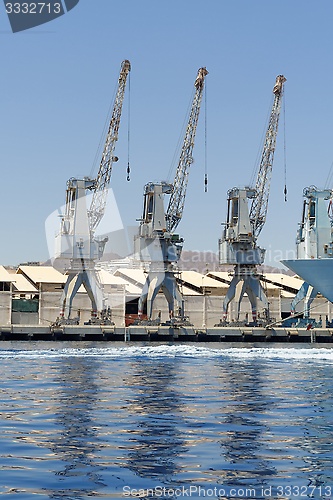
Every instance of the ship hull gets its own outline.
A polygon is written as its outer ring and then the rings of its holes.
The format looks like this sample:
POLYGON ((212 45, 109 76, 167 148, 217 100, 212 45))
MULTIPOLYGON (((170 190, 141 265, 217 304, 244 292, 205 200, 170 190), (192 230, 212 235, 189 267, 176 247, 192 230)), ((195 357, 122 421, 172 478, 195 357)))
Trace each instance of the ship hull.
POLYGON ((301 278, 312 286, 326 298, 331 302, 333 302, 333 259, 296 259, 294 260, 282 260, 281 262, 301 278))

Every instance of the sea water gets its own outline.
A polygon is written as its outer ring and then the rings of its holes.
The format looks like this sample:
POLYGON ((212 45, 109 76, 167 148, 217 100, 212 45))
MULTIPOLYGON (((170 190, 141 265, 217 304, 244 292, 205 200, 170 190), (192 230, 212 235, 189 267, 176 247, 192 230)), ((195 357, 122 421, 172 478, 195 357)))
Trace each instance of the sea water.
POLYGON ((20 500, 65 499, 180 498, 333 499, 333 348, 328 345, 245 345, 212 344, 29 342, 0 342, 0 497, 20 500))

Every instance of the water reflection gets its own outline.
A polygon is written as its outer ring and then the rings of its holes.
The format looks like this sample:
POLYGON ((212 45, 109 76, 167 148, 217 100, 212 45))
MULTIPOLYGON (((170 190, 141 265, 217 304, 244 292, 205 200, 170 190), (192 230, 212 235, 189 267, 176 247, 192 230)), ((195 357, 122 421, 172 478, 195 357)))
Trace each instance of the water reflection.
POLYGON ((229 377, 231 369, 235 372, 235 368, 230 366, 230 362, 220 365, 221 381, 224 385, 221 395, 223 402, 221 409, 221 435, 222 457, 225 462, 221 468, 221 481, 225 486, 248 485, 258 487, 272 487, 277 494, 277 487, 290 485, 309 486, 327 485, 331 476, 332 450, 331 439, 333 428, 333 420, 327 418, 332 402, 332 396, 327 393, 327 381, 322 385, 324 370, 312 364, 299 363, 269 362, 260 359, 239 363, 236 377, 229 377))
POLYGON ((127 379, 127 383, 133 392, 133 397, 128 403, 129 418, 134 417, 137 426, 129 440, 128 460, 127 467, 137 475, 141 477, 157 480, 161 483, 168 482, 181 469, 176 459, 186 451, 183 438, 179 428, 183 419, 181 413, 181 403, 176 390, 177 384, 177 370, 176 361, 162 360, 151 360, 143 358, 140 361, 131 365, 130 375, 127 379))
POLYGON ((54 472, 63 482, 64 487, 67 483, 69 488, 62 491, 48 492, 50 498, 54 499, 65 498, 79 499, 84 495, 93 494, 94 490, 104 486, 101 476, 101 469, 95 461, 96 454, 102 448, 102 444, 97 434, 92 414, 96 405, 98 394, 98 388, 94 380, 97 369, 97 362, 90 358, 82 357, 78 358, 69 358, 58 365, 58 371, 54 380, 57 386, 57 392, 54 396, 55 406, 55 420, 59 428, 59 432, 55 434, 49 446, 52 451, 63 463, 63 468, 54 472))
POLYGON ((220 471, 222 484, 231 486, 240 485, 248 485, 250 480, 252 485, 258 481, 262 484, 266 484, 266 480, 277 473, 273 463, 268 459, 263 449, 264 436, 269 428, 265 416, 266 412, 271 411, 274 406, 274 397, 267 389, 267 375, 263 360, 253 360, 245 362, 238 362, 237 373, 229 360, 219 363, 220 372, 219 377, 221 402, 220 411, 220 442, 223 452, 223 463, 220 471))
POLYGON ((259 499, 263 487, 276 487, 270 498, 278 498, 276 485, 332 485, 332 393, 333 373, 330 365, 302 361, 258 358, 236 360, 224 355, 211 357, 204 355, 170 357, 142 352, 127 356, 121 348, 117 356, 106 356, 102 352, 95 357, 85 353, 77 357, 70 355, 48 358, 42 353, 35 363, 36 355, 20 361, 2 359, 3 372, 7 375, 0 384, 2 407, 0 414, 2 429, 0 461, 0 473, 6 480, 0 487, 4 494, 22 490, 22 498, 30 498, 34 495, 52 499, 123 498, 124 486, 147 489, 162 485, 171 488, 183 485, 204 486, 208 488, 255 487, 259 499))
MULTIPOLYGON (((333 375, 332 371, 326 367, 310 365, 305 367, 302 371, 302 378, 296 385, 298 390, 297 393, 295 408, 297 408, 297 414, 301 414, 300 425, 299 449, 302 450, 303 462, 302 471, 308 474, 309 484, 313 485, 326 487, 328 485, 332 485, 331 481, 332 459, 333 455, 332 450, 333 421, 332 410, 333 401, 332 392, 326 389, 333 386, 333 375)), ((327 496, 332 496, 333 492, 333 486, 327 494, 327 496)))

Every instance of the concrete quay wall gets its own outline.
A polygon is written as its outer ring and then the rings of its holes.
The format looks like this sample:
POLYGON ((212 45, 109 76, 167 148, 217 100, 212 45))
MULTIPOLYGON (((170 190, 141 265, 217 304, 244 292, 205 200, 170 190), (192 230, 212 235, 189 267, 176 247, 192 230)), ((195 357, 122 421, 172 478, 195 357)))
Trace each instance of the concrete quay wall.
POLYGON ((53 328, 49 326, 37 325, 2 325, 0 329, 0 341, 26 340, 83 341, 104 341, 113 342, 126 341, 133 342, 137 341, 158 342, 206 342, 237 343, 277 343, 281 342, 298 343, 333 343, 333 329, 320 328, 316 329, 273 328, 269 329, 261 328, 245 328, 217 327, 196 329, 192 327, 154 326, 139 326, 121 327, 104 325, 69 325, 53 328))

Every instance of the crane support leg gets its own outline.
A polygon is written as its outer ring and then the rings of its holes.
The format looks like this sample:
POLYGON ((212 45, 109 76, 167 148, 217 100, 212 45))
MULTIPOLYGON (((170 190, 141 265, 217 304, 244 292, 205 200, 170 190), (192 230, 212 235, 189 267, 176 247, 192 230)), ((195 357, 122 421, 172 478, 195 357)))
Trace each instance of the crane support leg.
POLYGON ((184 317, 183 304, 183 298, 179 290, 176 279, 174 273, 167 271, 165 274, 163 285, 163 291, 169 306, 169 316, 170 318, 174 317, 175 313, 175 301, 177 302, 178 306, 177 314, 180 308, 180 315, 182 319, 184 317))
POLYGON ((145 302, 147 302, 147 313, 148 319, 152 319, 153 307, 154 301, 160 289, 162 290, 168 303, 169 314, 170 318, 174 316, 174 306, 175 300, 177 301, 181 310, 181 314, 183 318, 183 307, 182 305, 183 301, 182 296, 179 290, 174 273, 168 271, 164 272, 153 272, 148 275, 141 294, 138 305, 138 313, 141 317, 145 302))
POLYGON ((88 295, 91 302, 92 316, 97 317, 97 312, 103 310, 103 294, 96 275, 94 271, 88 270, 83 272, 69 274, 67 281, 65 285, 61 300, 62 306, 60 314, 60 317, 66 320, 70 318, 72 310, 72 303, 81 285, 83 285, 88 295))
POLYGON ((297 304, 303 300, 304 300, 304 318, 310 318, 310 308, 312 303, 318 292, 319 291, 314 288, 308 283, 304 282, 296 295, 293 300, 291 306, 291 313, 295 315, 297 304))
POLYGON ((251 306, 253 321, 257 322, 257 304, 258 300, 262 302, 264 309, 268 310, 268 303, 266 295, 258 276, 249 275, 243 274, 235 274, 231 282, 227 293, 223 303, 223 320, 226 321, 229 303, 234 299, 236 304, 236 321, 239 321, 240 309, 241 302, 244 295, 246 293, 249 299, 251 306))
POLYGON ((153 304, 156 297, 159 291, 162 286, 163 280, 163 273, 158 273, 154 275, 154 276, 150 281, 148 292, 147 301, 147 315, 149 319, 152 319, 153 308, 153 304))
POLYGON ((249 300, 251 304, 253 322, 257 323, 257 311, 258 299, 262 303, 265 311, 268 312, 268 303, 265 291, 264 290, 258 277, 253 276, 249 276, 247 279, 246 290, 249 300))
POLYGON ((145 303, 147 302, 147 315, 150 320, 152 317, 153 307, 153 303, 156 296, 158 292, 162 285, 164 277, 164 273, 158 273, 149 273, 146 279, 138 304, 138 315, 141 316, 143 312, 143 308, 145 303))
POLYGON ((240 276, 234 276, 231 282, 225 298, 223 304, 223 319, 225 322, 227 318, 228 308, 230 303, 236 296, 236 321, 240 320, 239 319, 240 309, 240 304, 242 299, 245 292, 244 286, 245 282, 238 277, 240 276))
POLYGON ((76 274, 69 274, 62 294, 61 301, 62 307, 61 305, 60 316, 61 319, 66 318, 67 320, 70 316, 72 307, 73 294, 73 290, 75 283, 74 278, 76 278, 76 274), (68 297, 72 297, 72 299, 68 299, 68 297))
POLYGON ((149 281, 148 276, 143 287, 141 295, 139 298, 138 305, 138 313, 139 317, 142 316, 143 312, 144 304, 146 303, 148 295, 149 287, 149 281))

